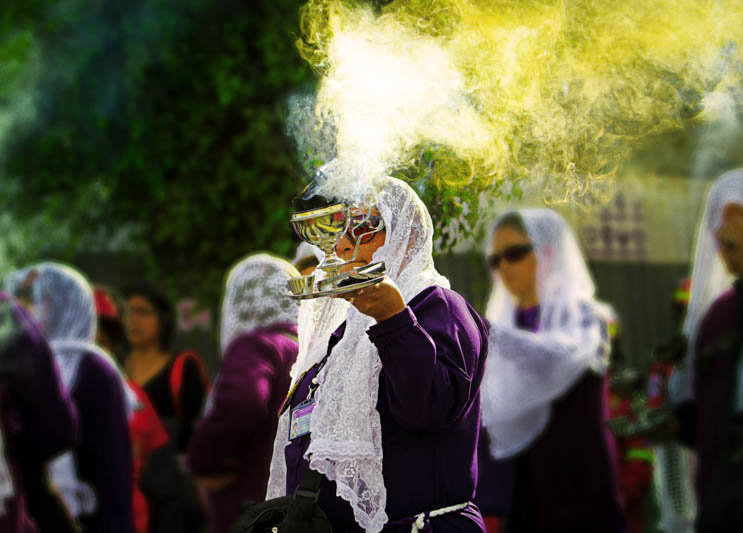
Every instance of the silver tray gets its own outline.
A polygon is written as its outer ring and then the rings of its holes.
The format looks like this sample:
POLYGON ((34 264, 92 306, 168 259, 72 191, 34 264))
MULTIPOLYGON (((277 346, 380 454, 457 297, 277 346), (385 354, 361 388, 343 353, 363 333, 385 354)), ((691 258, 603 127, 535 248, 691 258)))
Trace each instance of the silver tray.
POLYGON ((384 279, 384 275, 372 279, 361 281, 348 285, 311 293, 296 295, 288 291, 287 294, 290 298, 297 300, 302 300, 337 295, 355 291, 361 289, 373 286, 380 282, 384 279))

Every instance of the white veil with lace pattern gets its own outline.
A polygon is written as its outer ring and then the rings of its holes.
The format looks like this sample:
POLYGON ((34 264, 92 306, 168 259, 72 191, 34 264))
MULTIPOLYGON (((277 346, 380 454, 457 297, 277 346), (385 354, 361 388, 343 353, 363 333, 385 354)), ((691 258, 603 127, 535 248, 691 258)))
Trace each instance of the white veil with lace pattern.
MULTIPOLYGON (((311 443, 307 451, 310 467, 336 482, 338 496, 349 502, 358 525, 370 533, 380 532, 388 519, 385 511, 386 491, 382 470, 382 440, 380 416, 376 409, 381 362, 376 348, 367 336, 366 330, 374 324, 374 319, 362 314, 342 300, 319 299, 314 305, 329 312, 324 315, 301 314, 306 302, 300 307, 300 354, 293 372, 295 379, 326 354, 330 333, 345 319, 346 327, 343 338, 335 347, 318 379, 320 383, 316 396, 316 406, 311 419, 311 443), (320 321, 319 334, 309 344, 302 336, 308 330, 320 321)), ((385 261, 388 277, 396 283, 406 303, 424 289, 434 285, 449 287, 448 281, 436 272, 432 256, 433 225, 425 207, 413 190, 401 180, 386 178, 376 205, 386 225, 385 244, 374 253, 374 261, 385 261)), ((275 445, 267 497, 273 498, 284 494, 286 482, 284 449, 288 442, 288 413, 284 413, 280 422, 275 445)))

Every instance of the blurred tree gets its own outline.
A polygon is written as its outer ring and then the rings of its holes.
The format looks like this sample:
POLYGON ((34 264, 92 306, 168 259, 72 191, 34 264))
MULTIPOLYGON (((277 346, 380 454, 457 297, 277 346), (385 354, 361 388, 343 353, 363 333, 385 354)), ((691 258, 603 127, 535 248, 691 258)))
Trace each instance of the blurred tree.
MULTIPOLYGON (((17 43, 20 29, 40 48, 41 66, 30 94, 28 85, 15 91, 33 95, 34 120, 13 121, 13 130, 0 149, 5 166, 0 205, 21 227, 33 227, 25 248, 16 246, 12 251, 18 261, 35 260, 42 254, 68 260, 84 246, 133 250, 145 258, 142 276, 163 281, 168 289, 216 301, 227 268, 249 250, 268 250, 280 254, 290 254, 294 240, 288 221, 291 199, 301 185, 302 177, 291 142, 283 133, 283 106, 289 91, 310 87, 315 77, 297 54, 294 46, 299 0, 219 0, 77 0, 49 1, 5 0, 0 18, 0 64, 4 49, 19 59, 28 50, 17 43)), ((0 91, 0 107, 15 117, 18 105, 0 91)))

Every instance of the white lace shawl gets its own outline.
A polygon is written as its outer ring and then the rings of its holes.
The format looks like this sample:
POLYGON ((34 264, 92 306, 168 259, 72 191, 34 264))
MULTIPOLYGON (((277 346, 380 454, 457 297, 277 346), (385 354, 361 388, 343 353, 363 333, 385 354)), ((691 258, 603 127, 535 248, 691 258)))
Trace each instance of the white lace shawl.
MULTIPOLYGON (((125 397, 128 416, 139 407, 136 395, 127 385, 116 364, 106 352, 94 344, 96 329, 96 315, 92 290, 86 280, 76 271, 66 266, 53 263, 43 263, 12 274, 6 282, 10 291, 14 292, 31 271, 39 272, 32 284, 33 312, 49 344, 59 369, 62 381, 68 391, 74 387, 79 366, 85 353, 90 353, 102 359, 116 371, 120 378, 125 397)), ((77 474, 72 452, 67 452, 48 464, 50 476, 73 516, 94 513, 97 504, 94 489, 80 480, 77 474)))
MULTIPOLYGON (((331 332, 345 320, 346 327, 343 339, 335 346, 325 367, 318 378, 320 383, 316 396, 316 405, 311 421, 311 443, 307 451, 311 467, 336 483, 338 496, 349 502, 358 525, 370 533, 380 532, 388 519, 385 511, 386 493, 382 470, 382 440, 380 416, 376 409, 381 362, 377 351, 365 332, 375 322, 372 318, 362 314, 344 301, 322 299, 311 303, 303 302, 300 308, 300 355, 293 371, 294 380, 326 354, 331 332), (316 328, 317 334, 308 340, 304 336, 308 328, 316 328)), ((448 281, 435 271, 432 256, 433 225, 425 206, 408 184, 388 177, 376 205, 386 225, 385 244, 374 254, 374 261, 386 261, 387 274, 398 286, 406 302, 429 286, 437 285, 449 288, 448 281)), ((286 476, 284 449, 288 443, 288 412, 281 418, 276 438, 267 497, 273 498, 285 494, 286 476)))
MULTIPOLYGON (((692 397, 693 393, 692 386, 696 343, 699 325, 709 308, 719 296, 731 287, 733 280, 719 254, 715 235, 721 226, 723 209, 727 204, 737 204, 743 206, 743 168, 724 173, 716 180, 710 190, 704 214, 699 227, 693 266, 690 299, 682 331, 689 339, 685 369, 674 373, 671 385, 671 399, 676 403, 692 397)), ((743 411, 743 386, 738 387, 737 408, 743 411)), ((743 384, 743 362, 738 369, 738 382, 743 384)))
POLYGON ((606 371, 610 348, 604 307, 594 300, 594 285, 574 237, 564 220, 554 211, 547 209, 527 209, 519 211, 537 256, 537 287, 540 303, 539 330, 534 333, 516 328, 516 303, 496 273, 487 312, 490 323, 489 352, 481 392, 482 422, 490 437, 492 455, 497 458, 513 456, 528 447, 548 424, 553 400, 565 393, 588 368, 602 374, 606 371))
POLYGON ((276 323, 297 323, 298 306, 295 300, 287 297, 288 290, 287 281, 293 277, 298 277, 299 273, 293 266, 284 260, 267 254, 255 254, 243 259, 234 266, 228 275, 222 309, 222 317, 220 341, 222 354, 237 335, 276 323))

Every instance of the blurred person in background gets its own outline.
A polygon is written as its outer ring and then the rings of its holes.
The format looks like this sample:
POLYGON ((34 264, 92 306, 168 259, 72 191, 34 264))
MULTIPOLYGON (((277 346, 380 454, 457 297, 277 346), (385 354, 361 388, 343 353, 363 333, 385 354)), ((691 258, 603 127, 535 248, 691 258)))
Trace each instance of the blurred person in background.
MULTIPOLYGON (((177 504, 178 492, 176 488, 179 476, 174 451, 169 444, 168 434, 144 391, 133 382, 128 380, 127 384, 137 397, 137 404, 129 419, 129 425, 133 456, 133 514, 136 532, 140 533, 178 531, 181 526, 177 514, 177 504), (149 479, 170 480, 165 486, 160 486, 156 483, 148 482, 149 479), (143 485, 150 490, 143 491, 143 485)), ((96 343, 110 353, 116 353, 123 356, 126 339, 120 312, 115 300, 106 289, 99 287, 94 290, 95 301, 99 327, 96 337, 96 343)))
MULTIPOLYGON (((129 350, 124 359, 124 368, 129 379, 144 390, 150 402, 168 433, 169 439, 178 456, 181 472, 177 482, 180 502, 181 518, 170 517, 181 524, 170 526, 183 531, 201 533, 205 524, 205 516, 201 500, 194 482, 185 465, 185 453, 196 421, 201 413, 209 384, 205 368, 200 358, 194 352, 186 351, 173 355, 172 348, 175 325, 174 308, 169 299, 152 285, 143 284, 125 288, 124 295, 126 300, 125 325, 129 350)), ((168 493, 171 489, 172 478, 168 476, 152 478, 155 485, 151 489, 168 493)))
POLYGON ((93 290, 97 317, 96 344, 104 349, 108 353, 113 356, 117 363, 122 364, 124 355, 128 350, 125 331, 121 316, 120 307, 109 289, 99 286, 95 286, 93 290))
POLYGON ((691 295, 683 330, 690 340, 685 373, 674 373, 672 392, 676 399, 692 397, 695 407, 682 421, 681 436, 690 436, 697 453, 696 491, 698 506, 696 529, 699 533, 743 531, 743 362, 743 225, 743 168, 722 174, 711 187, 699 229, 692 274, 691 295))
POLYGON ((132 514, 132 456, 127 420, 135 401, 111 357, 94 345, 96 322, 93 293, 89 285, 79 273, 68 267, 53 263, 43 263, 13 275, 15 288, 27 287, 33 311, 51 348, 61 372, 62 380, 71 395, 79 416, 80 440, 71 451, 54 460, 50 466, 51 479, 60 492, 71 513, 78 521, 86 533, 132 533, 134 529, 132 514))
POLYGON ((29 312, 0 291, 0 531, 7 533, 65 533, 74 531, 76 527, 59 496, 52 490, 46 470, 47 463, 55 456, 75 443, 77 436, 77 420, 76 411, 66 389, 61 381, 54 357, 37 324, 29 312))
POLYGON ((290 371, 298 353, 297 330, 298 303, 287 296, 287 280, 300 275, 287 261, 264 254, 256 254, 243 259, 229 272, 222 308, 221 343, 222 362, 208 400, 204 416, 197 426, 189 446, 189 467, 208 492, 211 515, 211 532, 228 533, 240 515, 241 503, 248 500, 264 501, 269 475, 269 470, 278 421, 277 414, 289 389, 290 371))
POLYGON ((193 430, 194 423, 201 413, 209 384, 205 368, 200 358, 193 352, 185 351, 175 355, 171 352, 175 326, 175 314, 173 305, 162 292, 150 285, 129 286, 124 292, 126 300, 125 326, 129 348, 124 360, 124 367, 129 379, 144 389, 169 433, 178 452, 184 453, 193 430))
MULTIPOLYGON (((501 468, 500 478, 480 477, 477 502, 486 507, 493 498, 500 506, 507 505, 507 531, 515 533, 531 532, 618 533, 625 531, 624 517, 619 501, 613 440, 606 425, 608 417, 608 395, 606 373, 610 351, 607 322, 603 306, 595 300, 595 288, 575 238, 562 217, 549 209, 528 209, 509 213, 500 218, 491 234, 488 261, 494 277, 494 285, 487 312, 490 328, 489 353, 482 388, 482 420, 488 435, 491 457, 496 460, 512 459, 512 471, 501 468)), ((480 462, 491 460, 485 456, 480 458, 480 462)))

